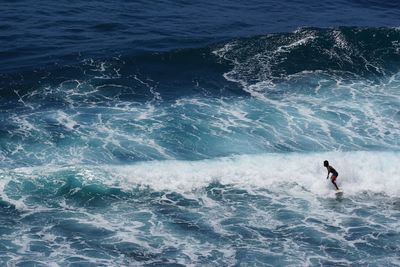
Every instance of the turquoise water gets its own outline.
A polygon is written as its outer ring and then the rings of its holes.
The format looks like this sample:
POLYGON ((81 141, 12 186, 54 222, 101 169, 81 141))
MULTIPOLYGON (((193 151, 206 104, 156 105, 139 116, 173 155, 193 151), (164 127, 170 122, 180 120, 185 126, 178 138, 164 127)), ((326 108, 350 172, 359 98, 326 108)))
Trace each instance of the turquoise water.
MULTIPOLYGON (((141 49, 152 52, 90 54, 64 56, 66 50, 86 45, 65 42, 64 53, 54 47, 38 49, 48 51, 50 58, 36 57, 30 49, 14 52, 20 56, 13 66, 1 66, 0 99, 0 266, 344 266, 400 266, 400 192, 398 166, 400 159, 400 58, 399 29, 370 27, 302 28, 296 30, 253 36, 259 31, 249 25, 235 27, 229 34, 197 42, 197 34, 184 45, 174 39, 164 40, 162 48, 157 49, 143 41, 141 49), (328 159, 339 173, 338 184, 345 194, 336 196, 322 163, 328 159), (251 37, 238 34, 247 29, 251 37), (49 65, 52 55, 57 59, 49 65)), ((117 24, 98 25, 97 30, 123 37, 131 27, 117 24)), ((393 15, 398 7, 390 5, 374 11, 393 15)), ((48 31, 42 36, 53 36, 48 31)))
POLYGON ((192 265, 234 265, 238 264, 261 265, 329 265, 342 266, 367 264, 385 266, 398 264, 398 230, 400 213, 397 182, 393 180, 397 171, 398 154, 386 152, 347 152, 338 153, 241 156, 216 160, 192 161, 163 161, 121 166, 87 166, 55 168, 19 168, 12 171, 2 171, 1 239, 2 261, 24 265, 129 265, 192 265), (341 170, 339 185, 345 192, 343 196, 336 196, 331 185, 324 178, 325 173, 320 169, 319 158, 334 158, 337 169, 341 170))

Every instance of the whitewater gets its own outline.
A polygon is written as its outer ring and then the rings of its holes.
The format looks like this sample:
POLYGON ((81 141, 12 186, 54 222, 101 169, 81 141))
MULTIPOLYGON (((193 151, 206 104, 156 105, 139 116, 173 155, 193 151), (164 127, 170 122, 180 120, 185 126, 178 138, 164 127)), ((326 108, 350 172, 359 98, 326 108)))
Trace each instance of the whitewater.
POLYGON ((198 48, 100 58, 81 58, 77 63, 6 73, 1 75, 0 184, 0 264, 6 266, 340 266, 400 266, 400 191, 398 165, 400 161, 400 32, 398 28, 339 27, 335 28, 300 28, 295 31, 234 39, 198 48), (345 194, 336 195, 323 166, 326 159, 339 171, 338 184, 345 194))
POLYGON ((121 166, 25 167, 1 171, 2 217, 2 244, 9 244, 1 249, 15 250, 7 253, 8 263, 33 264, 23 258, 35 257, 34 265, 59 265, 88 264, 105 265, 167 264, 232 265, 240 264, 285 265, 398 265, 399 196, 400 188, 396 180, 399 153, 387 152, 330 152, 325 153, 242 156, 196 161, 160 161, 121 166), (339 185, 346 193, 342 196, 335 195, 331 184, 325 178, 326 173, 321 170, 321 158, 334 158, 336 168, 340 170, 339 185))

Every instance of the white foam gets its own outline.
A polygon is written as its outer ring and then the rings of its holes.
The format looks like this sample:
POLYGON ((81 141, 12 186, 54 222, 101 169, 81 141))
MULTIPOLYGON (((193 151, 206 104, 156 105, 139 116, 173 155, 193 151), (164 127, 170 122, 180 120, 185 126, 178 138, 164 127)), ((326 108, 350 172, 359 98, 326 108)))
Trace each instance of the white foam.
POLYGON ((277 53, 288 52, 295 47, 304 45, 310 41, 314 40, 316 37, 312 35, 310 35, 302 38, 286 45, 279 46, 276 50, 275 52, 277 53))
MULTIPOLYGON (((349 141, 352 149, 359 150, 366 146, 372 146, 398 150, 399 124, 397 115, 399 99, 399 72, 387 78, 382 78, 380 83, 372 82, 364 77, 342 70, 335 71, 331 70, 304 70, 289 75, 281 70, 281 63, 290 60, 284 55, 294 49, 316 39, 315 31, 300 29, 290 38, 281 39, 282 45, 277 47, 271 46, 265 40, 256 46, 252 43, 235 41, 214 52, 219 57, 226 60, 232 64, 232 69, 223 75, 228 81, 240 84, 246 92, 256 99, 275 109, 274 116, 282 115, 287 122, 285 126, 286 132, 280 129, 277 135, 278 139, 282 136, 287 141, 285 134, 289 132, 292 136, 292 140, 301 140, 303 136, 319 147, 327 150, 331 148, 348 147, 349 141), (316 138, 309 132, 317 130, 316 138), (338 136, 344 136, 345 140, 339 140, 338 136), (309 93, 313 86, 315 94, 309 93)), ((339 29, 331 32, 334 42, 334 46, 324 52, 335 58, 338 62, 347 61, 351 66, 354 53, 353 49, 339 29)), ((374 62, 370 62, 362 54, 356 57, 363 60, 367 70, 384 74, 384 70, 374 62)))
POLYGON ((29 117, 25 115, 26 116, 19 114, 18 115, 14 115, 10 116, 10 120, 18 127, 18 130, 15 131, 20 133, 26 137, 30 136, 32 133, 33 132, 37 132, 41 131, 30 121, 29 122, 29 117))
MULTIPOLYGON (((27 176, 32 179, 37 176, 48 175, 52 173, 67 169, 75 169, 83 181, 89 183, 98 182, 108 186, 117 186, 130 191, 132 187, 139 186, 149 187, 158 191, 190 192, 205 187, 214 182, 218 182, 222 184, 231 185, 250 190, 290 186, 303 189, 318 195, 324 195, 332 193, 335 187, 326 179, 327 171, 322 165, 323 160, 329 160, 330 164, 335 167, 339 174, 337 182, 346 195, 356 195, 363 192, 383 193, 392 196, 398 196, 400 192, 398 165, 400 158, 400 152, 384 152, 370 151, 342 152, 338 151, 323 153, 308 153, 304 154, 296 153, 276 154, 244 155, 195 161, 167 160, 142 162, 130 165, 109 165, 91 166, 85 165, 70 167, 47 166, 18 168, 11 171, 3 170, 0 174, 4 177, 15 175, 27 176)), ((8 182, 0 183, 4 186, 8 182)))
POLYGON ((69 115, 62 111, 58 110, 56 119, 59 124, 64 126, 68 129, 70 130, 74 130, 74 128, 78 125, 77 122, 72 119, 69 115))
POLYGON ((400 186, 398 182, 398 176, 397 165, 400 160, 400 154, 395 152, 361 152, 339 152, 304 154, 280 154, 250 155, 222 158, 212 160, 194 161, 179 161, 175 160, 146 162, 127 166, 107 166, 108 171, 124 186, 140 185, 148 186, 156 190, 187 191, 206 186, 213 182, 235 185, 245 188, 251 189, 266 188, 295 183, 318 195, 325 195, 331 192, 334 188, 330 181, 326 179, 327 170, 321 164, 326 159, 339 171, 338 184, 346 194, 353 195, 366 191, 379 192, 395 196, 400 194, 400 186))

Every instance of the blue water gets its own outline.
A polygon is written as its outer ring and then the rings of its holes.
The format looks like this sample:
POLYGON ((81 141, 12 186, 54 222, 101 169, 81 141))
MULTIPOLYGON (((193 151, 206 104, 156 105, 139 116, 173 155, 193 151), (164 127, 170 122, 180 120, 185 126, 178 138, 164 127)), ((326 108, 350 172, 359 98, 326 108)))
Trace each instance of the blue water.
POLYGON ((118 1, 2 1, 0 14, 0 266, 400 266, 400 193, 398 165, 400 160, 400 4, 377 1, 227 1, 190 3, 185 1, 128 2, 118 1), (338 184, 344 191, 344 195, 336 195, 322 165, 326 159, 339 171, 338 184))

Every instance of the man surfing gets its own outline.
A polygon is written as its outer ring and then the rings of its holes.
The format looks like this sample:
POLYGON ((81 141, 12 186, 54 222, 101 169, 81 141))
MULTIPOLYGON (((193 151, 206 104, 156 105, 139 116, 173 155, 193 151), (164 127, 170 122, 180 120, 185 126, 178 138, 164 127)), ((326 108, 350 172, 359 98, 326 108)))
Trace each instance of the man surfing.
POLYGON ((324 162, 324 166, 327 168, 328 172, 326 180, 327 179, 329 178, 329 174, 332 173, 331 177, 331 181, 334 185, 336 188, 336 190, 340 190, 339 189, 335 181, 336 181, 338 174, 338 172, 331 166, 330 166, 328 161, 326 159, 324 162))

